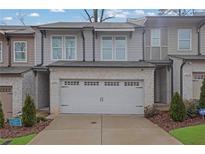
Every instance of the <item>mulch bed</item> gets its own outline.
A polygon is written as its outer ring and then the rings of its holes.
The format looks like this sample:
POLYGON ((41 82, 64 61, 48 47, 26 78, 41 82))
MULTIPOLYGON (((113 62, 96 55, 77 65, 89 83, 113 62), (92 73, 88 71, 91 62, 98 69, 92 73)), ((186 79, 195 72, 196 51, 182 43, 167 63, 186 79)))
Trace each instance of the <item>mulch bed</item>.
POLYGON ((205 120, 203 120, 203 118, 199 116, 198 116, 194 118, 188 118, 184 121, 182 122, 176 122, 172 120, 168 112, 161 112, 157 115, 156 115, 153 117, 147 118, 151 121, 156 124, 160 127, 164 129, 164 130, 168 132, 174 129, 184 127, 196 125, 201 124, 205 124, 205 120))
POLYGON ((52 120, 49 119, 49 120, 43 122, 43 121, 40 122, 36 124, 32 127, 11 127, 10 125, 6 123, 4 128, 2 129, 0 129, 0 138, 13 138, 27 135, 32 134, 36 134, 40 132, 49 125, 52 120))

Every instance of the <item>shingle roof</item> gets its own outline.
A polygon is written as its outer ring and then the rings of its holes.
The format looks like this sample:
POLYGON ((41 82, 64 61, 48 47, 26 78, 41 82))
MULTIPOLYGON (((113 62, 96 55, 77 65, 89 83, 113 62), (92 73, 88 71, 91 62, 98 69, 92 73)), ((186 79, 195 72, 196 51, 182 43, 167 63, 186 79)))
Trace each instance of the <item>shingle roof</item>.
POLYGON ((0 75, 9 74, 21 74, 26 72, 32 69, 30 68, 32 67, 0 67, 0 75))
POLYGON ((99 67, 122 68, 151 68, 155 67, 155 65, 142 61, 94 61, 96 62, 88 61, 84 62, 80 61, 58 61, 51 64, 47 66, 50 67, 99 67))
POLYGON ((169 55, 170 57, 181 58, 179 59, 193 60, 205 60, 205 55, 169 55))
POLYGON ((35 32, 31 27, 27 26, 0 26, 0 32, 3 34, 33 34, 35 32))
POLYGON ((82 28, 86 27, 103 28, 132 28, 136 27, 136 25, 131 23, 125 22, 109 22, 97 23, 81 22, 57 22, 55 23, 51 23, 42 25, 38 25, 37 27, 42 28, 82 28))

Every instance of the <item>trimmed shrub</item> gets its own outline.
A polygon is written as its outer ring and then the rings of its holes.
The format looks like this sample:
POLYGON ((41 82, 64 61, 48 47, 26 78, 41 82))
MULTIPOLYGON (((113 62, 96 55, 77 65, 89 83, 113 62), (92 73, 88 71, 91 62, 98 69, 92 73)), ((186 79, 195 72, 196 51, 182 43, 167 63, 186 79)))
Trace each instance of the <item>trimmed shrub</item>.
POLYGON ((199 103, 191 101, 192 100, 187 101, 189 100, 185 100, 184 103, 186 108, 187 114, 189 117, 193 118, 198 116, 198 107, 199 103))
POLYGON ((205 108, 205 78, 204 78, 201 88, 201 90, 199 102, 199 107, 201 108, 205 108))
POLYGON ((186 115, 186 109, 181 97, 177 91, 172 98, 172 99, 169 111, 171 117, 174 121, 178 121, 182 122, 185 119, 186 115))
POLYGON ((34 102, 32 98, 30 97, 32 96, 27 95, 25 101, 23 109, 22 118, 22 119, 24 126, 28 127, 32 127, 36 122, 37 121, 36 114, 36 110, 34 102))
POLYGON ((4 123, 5 119, 4 120, 4 115, 1 102, 0 100, 0 128, 3 128, 4 127, 4 123))
POLYGON ((146 119, 147 118, 152 117, 158 114, 159 114, 159 109, 158 111, 154 105, 148 105, 150 106, 146 106, 144 111, 146 119))

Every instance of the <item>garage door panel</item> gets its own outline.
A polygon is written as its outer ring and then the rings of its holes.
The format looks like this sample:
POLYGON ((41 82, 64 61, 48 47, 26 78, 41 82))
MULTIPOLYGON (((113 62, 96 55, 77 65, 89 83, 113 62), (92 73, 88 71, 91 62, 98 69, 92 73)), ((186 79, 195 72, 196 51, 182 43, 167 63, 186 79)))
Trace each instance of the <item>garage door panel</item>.
POLYGON ((144 101, 142 83, 134 82, 116 81, 87 81, 79 80, 79 83, 76 85, 64 85, 65 81, 62 81, 61 95, 60 112, 63 113, 94 113, 115 114, 143 114, 144 110, 144 101))
POLYGON ((10 86, 0 86, 0 100, 2 104, 2 106, 4 113, 5 119, 13 117, 12 116, 12 87, 10 86))

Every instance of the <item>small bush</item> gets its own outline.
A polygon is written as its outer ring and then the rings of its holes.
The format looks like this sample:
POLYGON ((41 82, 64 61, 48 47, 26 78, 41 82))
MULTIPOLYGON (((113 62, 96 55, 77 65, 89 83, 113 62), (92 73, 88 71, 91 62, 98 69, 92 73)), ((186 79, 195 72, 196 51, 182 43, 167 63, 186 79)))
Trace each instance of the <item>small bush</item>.
POLYGON ((169 111, 170 113, 171 118, 175 121, 179 121, 181 122, 185 119, 186 115, 186 109, 181 97, 177 91, 172 98, 172 99, 169 111))
POLYGON ((201 108, 205 108, 205 78, 204 78, 201 88, 201 90, 199 102, 199 107, 201 108))
POLYGON ((0 128, 3 128, 4 126, 5 118, 4 120, 4 115, 1 102, 0 100, 0 128))
POLYGON ((193 118, 197 116, 198 116, 198 108, 199 104, 196 102, 185 100, 184 103, 186 108, 187 114, 189 117, 193 118))
POLYGON ((28 127, 32 127, 36 122, 37 118, 36 117, 36 110, 34 102, 32 98, 30 97, 32 96, 27 95, 25 101, 23 109, 22 118, 22 119, 24 126, 28 127))
POLYGON ((145 112, 145 117, 147 118, 152 117, 158 114, 159 114, 159 109, 158 111, 154 105, 148 105, 150 106, 146 106, 145 109, 144 114, 145 112))

